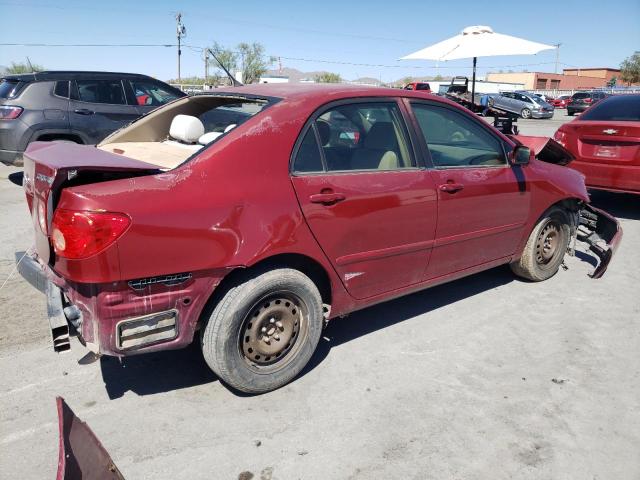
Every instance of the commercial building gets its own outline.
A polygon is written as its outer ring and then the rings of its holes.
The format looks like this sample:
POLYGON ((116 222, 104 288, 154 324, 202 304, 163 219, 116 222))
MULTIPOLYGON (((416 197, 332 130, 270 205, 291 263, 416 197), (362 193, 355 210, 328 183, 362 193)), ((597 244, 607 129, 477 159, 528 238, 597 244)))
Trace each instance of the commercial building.
POLYGON ((491 73, 487 73, 487 80, 495 82, 505 82, 520 83, 524 84, 524 89, 529 90, 573 90, 599 88, 606 87, 608 82, 613 78, 620 76, 620 70, 608 68, 587 68, 583 69, 564 69, 562 74, 542 72, 525 72, 491 73))

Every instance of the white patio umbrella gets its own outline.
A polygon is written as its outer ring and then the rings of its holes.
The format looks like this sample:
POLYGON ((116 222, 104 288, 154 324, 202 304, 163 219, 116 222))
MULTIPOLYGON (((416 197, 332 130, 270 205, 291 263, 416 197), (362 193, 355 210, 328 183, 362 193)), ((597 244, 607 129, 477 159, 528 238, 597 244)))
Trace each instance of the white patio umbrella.
POLYGON ((544 50, 556 48, 554 46, 548 45, 494 32, 490 26, 471 26, 464 29, 460 34, 410 54, 401 58, 401 60, 429 60, 444 61, 468 58, 473 58, 472 102, 474 100, 477 57, 508 55, 525 55, 536 54, 544 50))

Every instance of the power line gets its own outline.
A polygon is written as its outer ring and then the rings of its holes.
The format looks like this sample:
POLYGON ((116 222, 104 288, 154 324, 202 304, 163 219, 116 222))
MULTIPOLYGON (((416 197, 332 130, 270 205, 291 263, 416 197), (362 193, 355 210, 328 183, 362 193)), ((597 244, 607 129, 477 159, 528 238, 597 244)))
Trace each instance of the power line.
MULTIPOLYGON (((270 56, 278 57, 286 60, 316 63, 381 68, 408 69, 433 69, 436 65, 416 65, 394 64, 395 65, 343 61, 337 60, 297 57, 290 57, 282 55, 271 54, 270 56)), ((178 44, 58 44, 36 43, 0 43, 0 46, 44 47, 93 47, 97 48, 102 47, 110 48, 131 47, 160 47, 165 48, 178 46, 178 44)), ((554 64, 557 62, 539 62, 535 63, 481 66, 485 69, 527 67, 554 64)), ((453 66, 443 65, 440 63, 437 68, 446 69, 469 69, 473 67, 461 65, 453 66)), ((189 49, 195 52, 200 52, 204 51, 206 47, 182 44, 181 46, 189 49)), ((566 66, 574 67, 574 65, 558 62, 560 64, 566 66)), ((234 53, 241 53, 236 50, 229 50, 234 53)))

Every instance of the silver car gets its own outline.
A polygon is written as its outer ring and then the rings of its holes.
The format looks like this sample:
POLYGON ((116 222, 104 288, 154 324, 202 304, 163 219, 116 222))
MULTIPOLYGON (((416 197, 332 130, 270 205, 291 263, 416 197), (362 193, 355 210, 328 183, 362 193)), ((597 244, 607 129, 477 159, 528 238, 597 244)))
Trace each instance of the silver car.
POLYGON ((540 98, 532 94, 521 92, 502 92, 501 94, 493 96, 493 106, 499 109, 519 115, 524 119, 533 118, 552 118, 554 113, 554 107, 540 98))

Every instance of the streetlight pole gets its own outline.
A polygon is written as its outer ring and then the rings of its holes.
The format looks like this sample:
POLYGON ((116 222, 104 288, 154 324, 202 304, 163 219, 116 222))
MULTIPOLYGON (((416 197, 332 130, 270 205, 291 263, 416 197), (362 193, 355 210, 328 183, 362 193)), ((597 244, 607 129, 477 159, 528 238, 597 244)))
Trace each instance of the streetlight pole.
POLYGON ((555 67, 555 71, 556 75, 558 73, 559 63, 559 49, 561 45, 561 43, 558 43, 554 45, 556 48, 556 56, 555 67))
POLYGON ((177 53, 178 55, 177 59, 178 73, 178 83, 182 82, 181 81, 181 40, 186 34, 186 27, 182 24, 181 20, 182 14, 178 12, 175 17, 177 22, 177 35, 178 49, 177 53))

